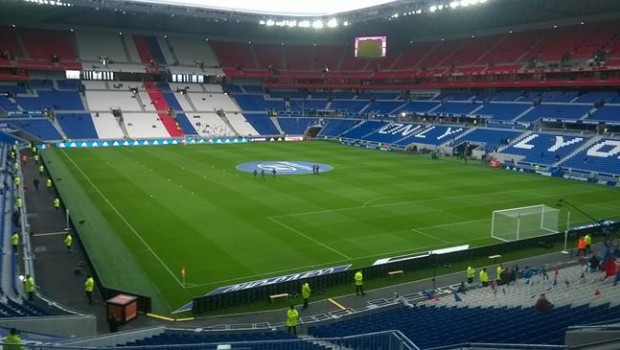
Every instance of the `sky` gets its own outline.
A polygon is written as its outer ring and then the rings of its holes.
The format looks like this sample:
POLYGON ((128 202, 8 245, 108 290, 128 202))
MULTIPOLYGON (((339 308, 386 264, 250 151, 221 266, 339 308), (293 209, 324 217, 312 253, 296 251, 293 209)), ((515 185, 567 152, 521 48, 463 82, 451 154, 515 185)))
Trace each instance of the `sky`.
POLYGON ((295 16, 326 16, 365 8, 388 3, 396 1, 397 0, 288 0, 129 0, 136 2, 162 4, 166 4, 214 9, 219 10, 254 13, 270 15, 295 16))

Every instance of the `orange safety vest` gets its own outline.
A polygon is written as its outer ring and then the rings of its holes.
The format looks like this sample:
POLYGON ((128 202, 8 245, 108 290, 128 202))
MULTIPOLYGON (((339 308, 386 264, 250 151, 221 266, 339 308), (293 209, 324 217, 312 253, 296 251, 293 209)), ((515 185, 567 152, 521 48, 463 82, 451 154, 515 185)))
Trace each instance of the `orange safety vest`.
POLYGON ((580 238, 578 242, 578 246, 577 244, 578 249, 586 249, 586 244, 585 239, 581 238, 580 238))

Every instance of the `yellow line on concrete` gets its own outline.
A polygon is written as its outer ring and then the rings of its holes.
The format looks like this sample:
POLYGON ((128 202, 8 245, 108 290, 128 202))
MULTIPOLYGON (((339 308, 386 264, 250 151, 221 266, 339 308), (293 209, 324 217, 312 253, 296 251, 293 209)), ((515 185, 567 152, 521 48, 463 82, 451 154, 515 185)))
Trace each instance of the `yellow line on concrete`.
POLYGON ((328 302, 329 301, 336 306, 342 310, 346 310, 349 309, 345 307, 333 299, 332 298, 328 298, 328 302))
POLYGON ((147 313, 146 315, 150 317, 166 321, 175 321, 175 319, 168 317, 151 313, 147 313))
POLYGON ((178 322, 190 321, 194 320, 194 317, 188 317, 186 318, 179 318, 175 320, 178 322))

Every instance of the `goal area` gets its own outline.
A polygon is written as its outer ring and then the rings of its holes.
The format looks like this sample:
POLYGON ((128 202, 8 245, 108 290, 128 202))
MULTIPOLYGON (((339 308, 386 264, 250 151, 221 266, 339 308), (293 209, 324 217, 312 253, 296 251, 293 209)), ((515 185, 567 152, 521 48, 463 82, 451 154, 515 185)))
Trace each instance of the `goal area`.
POLYGON ((560 210, 543 204, 517 208, 513 208, 493 211, 492 215, 491 236, 496 239, 507 242, 554 234, 559 232, 559 216, 560 210))

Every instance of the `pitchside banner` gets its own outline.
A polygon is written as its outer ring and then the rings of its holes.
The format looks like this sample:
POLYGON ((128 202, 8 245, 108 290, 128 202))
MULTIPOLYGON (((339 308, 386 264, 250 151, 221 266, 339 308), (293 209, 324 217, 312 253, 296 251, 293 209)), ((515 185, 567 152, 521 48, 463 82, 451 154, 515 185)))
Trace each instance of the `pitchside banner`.
MULTIPOLYGON (((300 281, 308 278, 327 275, 342 272, 347 270, 353 265, 349 264, 350 265, 344 265, 291 274, 282 276, 274 277, 231 285, 217 288, 205 295, 208 296, 213 296, 237 291, 266 286, 283 282, 300 281)), ((192 310, 193 302, 189 302, 171 313, 175 314, 192 310)))
POLYGON ((322 269, 315 270, 304 272, 269 278, 248 282, 222 287, 220 287, 208 293, 207 296, 222 294, 242 290, 270 285, 283 282, 287 282, 306 279, 311 277, 320 276, 336 273, 348 270, 351 266, 350 264, 348 265, 344 265, 322 269))
MULTIPOLYGON (((242 137, 235 137, 231 138, 190 138, 168 139, 143 139, 121 140, 108 140, 86 141, 68 141, 52 143, 57 148, 81 148, 104 147, 119 147, 142 146, 176 145, 189 144, 234 144, 251 142, 248 138, 242 137)), ((38 148, 43 149, 49 148, 49 144, 40 144, 38 148)))

